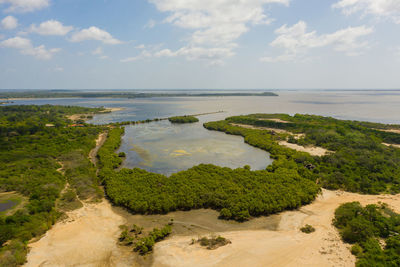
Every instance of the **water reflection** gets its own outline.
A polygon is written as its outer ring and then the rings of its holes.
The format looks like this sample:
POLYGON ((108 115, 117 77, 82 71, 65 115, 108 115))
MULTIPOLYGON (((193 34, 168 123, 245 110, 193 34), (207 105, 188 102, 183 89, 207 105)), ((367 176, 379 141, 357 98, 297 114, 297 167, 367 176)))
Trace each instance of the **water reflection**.
POLYGON ((204 129, 201 123, 178 125, 174 125, 165 121, 126 127, 125 135, 120 150, 126 153, 127 157, 122 167, 130 168, 137 167, 154 172, 169 175, 180 170, 184 170, 201 163, 208 163, 231 168, 243 167, 245 165, 250 165, 252 169, 256 170, 265 169, 271 162, 271 160, 266 152, 248 145, 243 142, 243 138, 236 136, 232 136, 204 129))

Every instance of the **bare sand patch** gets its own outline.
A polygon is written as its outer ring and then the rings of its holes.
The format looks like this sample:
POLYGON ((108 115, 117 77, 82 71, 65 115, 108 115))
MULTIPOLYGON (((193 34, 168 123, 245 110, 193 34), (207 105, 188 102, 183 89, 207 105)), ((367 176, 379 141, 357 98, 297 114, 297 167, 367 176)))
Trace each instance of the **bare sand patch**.
POLYGON ((240 231, 219 233, 224 237, 232 241, 232 244, 210 251, 196 245, 190 245, 191 238, 197 238, 197 236, 175 236, 156 245, 153 260, 153 266, 189 266, 193 267, 198 266, 325 266, 355 266, 355 257, 349 252, 349 246, 341 241, 338 233, 331 223, 334 216, 335 209, 342 203, 354 201, 360 201, 363 205, 380 202, 386 203, 398 213, 400 209, 400 196, 385 195, 375 196, 323 190, 323 194, 313 203, 303 207, 297 211, 282 212, 278 231, 263 230, 255 231, 240 231), (315 227, 316 231, 311 234, 304 234, 298 229, 308 223, 315 227))
POLYGON ((274 118, 259 118, 258 120, 268 121, 272 121, 280 123, 283 123, 288 124, 293 122, 285 121, 280 119, 274 118))
POLYGON ((310 146, 306 147, 284 141, 279 141, 279 145, 287 147, 293 149, 297 151, 309 153, 310 155, 317 156, 323 156, 329 153, 333 153, 332 152, 324 148, 320 147, 310 146))
POLYGON ((282 133, 291 134, 291 133, 287 131, 282 129, 272 128, 265 127, 261 127, 250 125, 244 124, 230 123, 230 125, 244 128, 249 129, 262 130, 266 130, 271 131, 277 133, 282 133))
POLYGON ((102 113, 109 112, 113 112, 120 111, 124 110, 124 108, 107 108, 103 111, 100 112, 102 113))
POLYGON ((120 231, 118 226, 125 223, 125 219, 112 211, 111 205, 108 201, 104 200, 100 203, 94 204, 84 204, 83 208, 67 213, 68 217, 64 222, 59 222, 42 237, 39 241, 29 244, 30 249, 25 266, 29 267, 46 266, 135 266, 135 254, 130 251, 125 250, 117 245, 117 239, 120 231))
MULTIPOLYGON (((84 114, 75 114, 67 116, 67 118, 73 121, 76 121, 81 119, 86 121, 88 116, 92 116, 97 115, 94 113, 88 113, 84 114)), ((99 112, 100 113, 107 113, 119 111, 124 110, 124 108, 105 108, 104 110, 99 112)))
POLYGON ((400 134, 400 129, 377 129, 375 130, 387 132, 400 134))
POLYGON ((381 143, 386 146, 400 148, 400 144, 395 144, 381 143))

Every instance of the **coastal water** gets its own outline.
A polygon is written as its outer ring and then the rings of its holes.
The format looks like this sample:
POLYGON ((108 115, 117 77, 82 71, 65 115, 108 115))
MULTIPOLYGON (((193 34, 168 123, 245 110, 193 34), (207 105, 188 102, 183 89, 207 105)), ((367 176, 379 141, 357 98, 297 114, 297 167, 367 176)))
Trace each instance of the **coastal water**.
POLYGON ((200 163, 208 163, 235 168, 250 165, 252 169, 264 169, 271 161, 268 154, 243 143, 243 138, 225 135, 221 133, 209 131, 202 127, 202 123, 209 121, 221 120, 228 116, 255 113, 287 113, 292 115, 297 113, 330 116, 341 119, 345 119, 400 124, 400 91, 306 91, 294 90, 292 91, 276 91, 280 96, 274 97, 251 96, 247 97, 188 97, 128 99, 94 98, 48 99, 17 100, 12 104, 35 104, 76 105, 90 107, 107 107, 124 108, 120 111, 95 116, 91 123, 98 124, 113 122, 139 120, 220 111, 225 112, 199 117, 200 122, 188 125, 173 125, 165 121, 126 127, 126 133, 123 139, 121 150, 127 153, 126 167, 138 167, 161 173, 170 174, 177 171, 189 168, 200 163))

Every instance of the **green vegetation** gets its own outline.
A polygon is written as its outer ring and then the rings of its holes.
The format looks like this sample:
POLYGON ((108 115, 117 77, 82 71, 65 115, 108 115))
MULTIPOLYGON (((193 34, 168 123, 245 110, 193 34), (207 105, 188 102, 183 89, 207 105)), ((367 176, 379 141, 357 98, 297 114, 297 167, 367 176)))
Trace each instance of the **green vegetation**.
POLYGON ((210 122, 203 125, 208 129, 220 131, 230 134, 243 136, 248 144, 268 151, 274 160, 273 164, 268 167, 268 171, 273 172, 280 169, 290 169, 295 171, 301 176, 317 182, 327 189, 343 189, 347 191, 377 194, 381 192, 396 193, 400 192, 400 149, 385 146, 381 143, 400 143, 400 134, 376 130, 376 128, 387 129, 387 125, 380 124, 338 120, 333 118, 309 115, 298 115, 292 116, 281 114, 257 114, 253 115, 232 117, 220 122, 210 122), (321 157, 312 156, 304 152, 299 152, 279 145, 278 141, 288 139, 293 143, 304 146, 319 146, 334 152, 321 157), (277 133, 265 130, 250 129, 235 126, 231 123, 252 125, 259 127, 275 128, 286 130, 294 134, 304 133, 305 135, 297 139, 289 133, 277 133), (268 120, 273 118, 285 121, 268 120))
MULTIPOLYGON (((99 189, 94 169, 87 157, 90 151, 95 145, 95 139, 104 128, 88 125, 84 127, 68 127, 70 121, 65 117, 76 113, 97 112, 102 109, 93 109, 76 107, 46 106, 0 106, 0 190, 5 192, 16 191, 26 198, 26 204, 11 214, 0 215, 0 266, 14 266, 25 263, 26 243, 32 238, 44 234, 56 221, 61 213, 55 209, 56 202, 67 181, 71 184, 71 189, 83 198, 95 197, 99 189), (61 168, 59 161, 64 164, 65 177, 57 169, 61 168), (47 127, 46 124, 53 124, 55 127, 47 127)), ((62 197, 61 202, 72 199, 72 193, 67 191, 62 197)))
POLYGON ((170 117, 168 120, 172 123, 194 123, 199 121, 199 119, 193 116, 178 116, 174 117, 170 117))
POLYGON ((134 245, 134 251, 139 252, 139 254, 144 255, 152 251, 154 246, 157 242, 161 241, 171 234, 172 228, 171 224, 167 224, 161 229, 155 228, 146 235, 144 235, 143 228, 138 226, 134 224, 130 229, 124 225, 120 226, 122 231, 119 238, 119 242, 126 246, 134 245))
POLYGON ((185 171, 174 174, 169 177, 139 169, 123 169, 117 172, 113 170, 119 167, 122 161, 114 151, 120 146, 120 137, 123 133, 123 129, 115 128, 109 132, 109 137, 98 153, 101 170, 99 174, 105 185, 107 196, 116 204, 129 208, 132 212, 144 214, 165 213, 177 210, 186 210, 204 208, 211 208, 220 211, 221 218, 242 221, 248 220, 252 216, 267 215, 289 209, 295 209, 314 200, 320 189, 314 182, 300 176, 296 171, 282 168, 274 172, 264 171, 252 171, 247 168, 239 168, 234 170, 211 165, 199 165, 185 171))
POLYGON ((134 245, 134 250, 138 252, 142 255, 152 251, 155 244, 155 243, 159 242, 163 240, 168 236, 169 236, 172 230, 172 229, 171 225, 165 225, 162 229, 158 230, 160 229, 155 228, 146 236, 139 239, 134 245))
POLYGON ((309 234, 315 232, 315 228, 312 226, 308 224, 307 224, 303 227, 299 229, 304 233, 309 234))
POLYGON ((83 207, 83 205, 79 200, 77 197, 75 190, 71 189, 67 189, 66 191, 62 193, 57 203, 57 209, 63 211, 69 211, 77 209, 81 207, 83 207))
MULTIPOLYGON (((207 249, 212 250, 214 250, 218 248, 226 245, 231 244, 231 241, 221 236, 216 236, 218 237, 212 236, 210 238, 204 237, 198 239, 197 242, 202 246, 207 247, 207 249)), ((192 240, 192 244, 194 244, 196 240, 192 240)))
POLYGON ((362 207, 358 201, 341 205, 335 212, 335 218, 333 223, 338 229, 342 238, 345 242, 353 244, 351 251, 357 258, 356 266, 360 267, 379 266, 400 266, 400 215, 395 213, 384 204, 376 205, 369 205, 362 207))

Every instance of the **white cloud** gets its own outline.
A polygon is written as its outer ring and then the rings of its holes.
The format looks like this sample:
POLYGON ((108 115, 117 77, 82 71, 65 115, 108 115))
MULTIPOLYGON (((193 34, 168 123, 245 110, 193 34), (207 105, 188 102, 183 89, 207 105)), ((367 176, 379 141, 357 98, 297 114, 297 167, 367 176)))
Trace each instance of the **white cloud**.
POLYGON ((0 4, 5 4, 9 6, 5 10, 6 12, 10 12, 21 13, 30 12, 48 7, 50 4, 50 0, 0 0, 0 4))
POLYGON ((15 29, 18 25, 18 21, 15 17, 11 16, 6 16, 1 22, 1 28, 8 30, 10 30, 15 29))
POLYGON ((91 54, 96 55, 102 55, 103 54, 103 50, 102 47, 99 47, 91 52, 93 53, 91 54))
POLYGON ((371 34, 374 29, 363 26, 357 27, 349 27, 330 34, 326 34, 318 35, 315 31, 307 32, 307 25, 304 21, 300 21, 291 27, 284 25, 274 32, 279 36, 269 44, 273 47, 284 49, 284 53, 276 57, 265 57, 261 58, 261 61, 269 62, 288 61, 294 60, 296 58, 300 55, 304 55, 309 49, 329 46, 333 46, 334 50, 337 51, 343 52, 350 56, 353 56, 361 54, 363 49, 369 46, 366 41, 359 41, 359 38, 371 34))
POLYGON ((147 24, 143 27, 146 28, 150 29, 155 27, 156 23, 156 21, 152 19, 151 19, 146 23, 147 24))
POLYGON ((120 62, 126 63, 127 62, 131 62, 139 60, 146 58, 150 58, 154 56, 153 55, 151 52, 145 50, 143 51, 137 56, 125 58, 120 60, 120 62))
POLYGON ((61 67, 58 66, 54 68, 53 71, 56 72, 62 72, 65 70, 63 69, 65 68, 61 67))
POLYGON ((103 30, 93 26, 92 27, 85 29, 75 33, 71 36, 70 41, 75 42, 80 42, 88 40, 94 40, 103 42, 105 44, 109 44, 113 45, 122 43, 123 42, 119 40, 114 38, 111 34, 103 30))
POLYGON ((248 31, 250 25, 269 24, 271 20, 265 12, 264 8, 265 4, 276 3, 288 5, 290 0, 185 0, 149 0, 162 12, 168 12, 170 15, 166 18, 164 22, 169 23, 181 28, 187 29, 192 31, 191 35, 188 39, 188 43, 183 47, 172 54, 185 56, 189 59, 202 59, 206 58, 219 61, 225 56, 229 57, 234 54, 233 50, 237 46, 236 42, 238 38, 248 31))
POLYGON ((388 18, 394 21, 395 23, 400 24, 400 0, 340 0, 339 2, 335 3, 332 7, 337 9, 341 9, 344 14, 349 15, 356 13, 361 12, 363 16, 368 15, 372 15, 376 16, 380 18, 388 18))
POLYGON ((14 37, 0 42, 0 47, 14 48, 19 50, 21 54, 34 56, 35 57, 39 59, 47 60, 52 58, 53 55, 61 50, 61 49, 58 48, 48 49, 43 45, 37 46, 39 47, 34 47, 29 39, 24 38, 20 37, 14 37))
POLYGON ((73 28, 72 26, 64 26, 61 22, 54 20, 50 20, 48 21, 43 22, 38 26, 37 27, 34 23, 30 26, 29 31, 35 33, 42 35, 52 35, 63 36, 69 33, 73 28))
POLYGON ((141 44, 134 47, 137 49, 144 49, 147 47, 143 44, 141 44))

